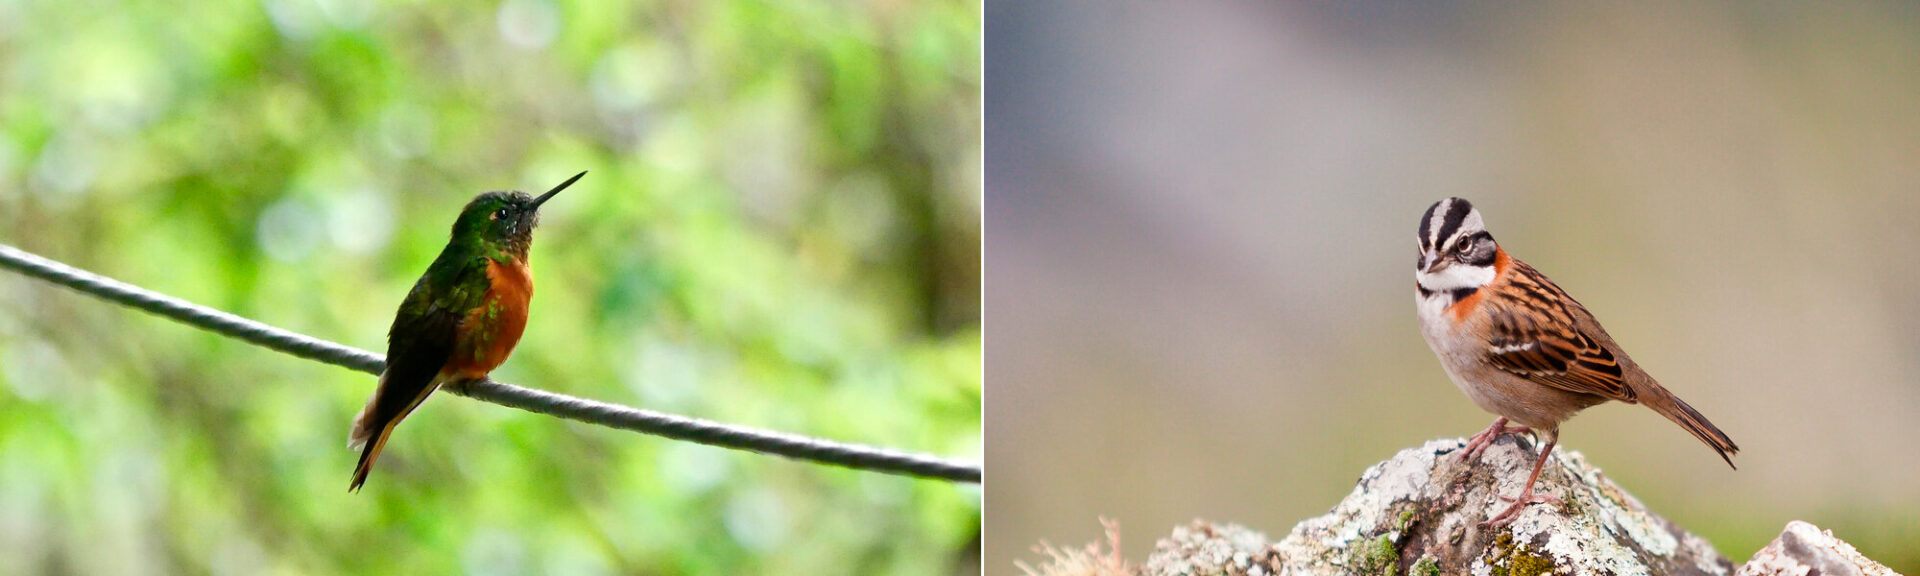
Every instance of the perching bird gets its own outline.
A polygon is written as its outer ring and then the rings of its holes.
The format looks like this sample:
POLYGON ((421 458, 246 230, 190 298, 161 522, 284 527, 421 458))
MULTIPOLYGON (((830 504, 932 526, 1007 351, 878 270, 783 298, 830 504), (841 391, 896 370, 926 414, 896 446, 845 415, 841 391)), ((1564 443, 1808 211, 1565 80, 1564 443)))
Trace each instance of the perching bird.
POLYGON ((1716 451, 1729 464, 1739 449, 1716 425, 1647 375, 1610 337, 1588 310, 1534 268, 1508 255, 1485 230, 1481 215, 1467 200, 1452 198, 1435 203, 1420 220, 1416 274, 1416 303, 1424 337, 1455 384, 1480 407, 1499 416, 1490 427, 1472 437, 1462 456, 1469 464, 1501 434, 1530 431, 1545 441, 1527 483, 1512 505, 1488 521, 1492 526, 1511 522, 1528 503, 1558 502, 1558 498, 1534 493, 1533 488, 1557 439, 1559 425, 1582 409, 1611 400, 1645 405, 1674 422, 1716 451))
POLYGON ((449 243, 416 283, 400 307, 389 333, 387 364, 375 392, 354 420, 348 445, 361 453, 349 490, 358 491, 396 425, 441 385, 458 386, 483 378, 506 359, 519 340, 526 324, 532 283, 528 252, 540 205, 584 175, 584 171, 536 198, 521 192, 484 192, 468 203, 453 226, 449 243))

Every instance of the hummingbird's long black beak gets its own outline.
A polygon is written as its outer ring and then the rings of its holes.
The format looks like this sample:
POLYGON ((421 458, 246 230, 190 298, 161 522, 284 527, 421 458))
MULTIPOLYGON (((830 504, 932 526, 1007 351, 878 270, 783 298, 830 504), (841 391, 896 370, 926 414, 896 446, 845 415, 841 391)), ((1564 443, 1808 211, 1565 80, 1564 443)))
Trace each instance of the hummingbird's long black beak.
POLYGON ((536 209, 551 197, 566 188, 585 175, 588 171, 582 171, 545 193, 537 197, 531 204, 532 208, 536 209))

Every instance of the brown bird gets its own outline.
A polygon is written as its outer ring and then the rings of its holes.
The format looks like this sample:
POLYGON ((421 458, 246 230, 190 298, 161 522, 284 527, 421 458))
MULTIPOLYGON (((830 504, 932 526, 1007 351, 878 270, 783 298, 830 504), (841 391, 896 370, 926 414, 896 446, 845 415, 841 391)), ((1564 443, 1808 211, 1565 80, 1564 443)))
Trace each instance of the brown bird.
POLYGON ((1453 382, 1478 406, 1499 416, 1490 427, 1472 437, 1462 455, 1470 463, 1501 434, 1530 432, 1545 441, 1532 472, 1514 504, 1487 521, 1491 525, 1509 524, 1527 504, 1560 501, 1556 497, 1534 493, 1533 488, 1558 438, 1558 426, 1582 409, 1612 400, 1647 406, 1675 423, 1715 450, 1731 466, 1738 447, 1703 415, 1660 385, 1621 349, 1588 310, 1537 270, 1508 254, 1485 229, 1481 214, 1465 199, 1449 198, 1432 205, 1420 221, 1416 275, 1416 301, 1423 334, 1453 382))

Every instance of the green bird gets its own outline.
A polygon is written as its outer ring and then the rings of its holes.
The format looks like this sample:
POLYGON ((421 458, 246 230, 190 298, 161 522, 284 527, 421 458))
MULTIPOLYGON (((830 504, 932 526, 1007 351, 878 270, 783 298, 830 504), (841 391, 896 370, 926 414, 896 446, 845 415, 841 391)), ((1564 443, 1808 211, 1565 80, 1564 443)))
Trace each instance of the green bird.
POLYGON ((511 354, 525 328, 533 286, 528 257, 532 231, 538 222, 539 206, 585 175, 583 171, 536 198, 520 191, 496 191, 480 194, 467 204, 452 227, 451 240, 406 296, 390 329, 386 365, 375 392, 354 420, 348 445, 361 453, 349 490, 356 491, 364 484, 373 464, 398 423, 441 385, 459 386, 485 377, 511 354))

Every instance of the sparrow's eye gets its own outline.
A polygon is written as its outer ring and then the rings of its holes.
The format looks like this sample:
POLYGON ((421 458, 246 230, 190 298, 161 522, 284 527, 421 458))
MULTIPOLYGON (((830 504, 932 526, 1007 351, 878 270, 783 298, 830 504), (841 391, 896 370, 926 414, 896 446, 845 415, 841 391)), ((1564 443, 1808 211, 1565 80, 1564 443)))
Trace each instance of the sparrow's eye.
POLYGON ((1475 242, 1471 240, 1467 240, 1460 243, 1456 248, 1456 253, 1460 255, 1468 255, 1472 250, 1475 242))
POLYGON ((504 207, 495 211, 490 217, 494 220, 500 220, 504 219, 508 217, 508 210, 504 207))

